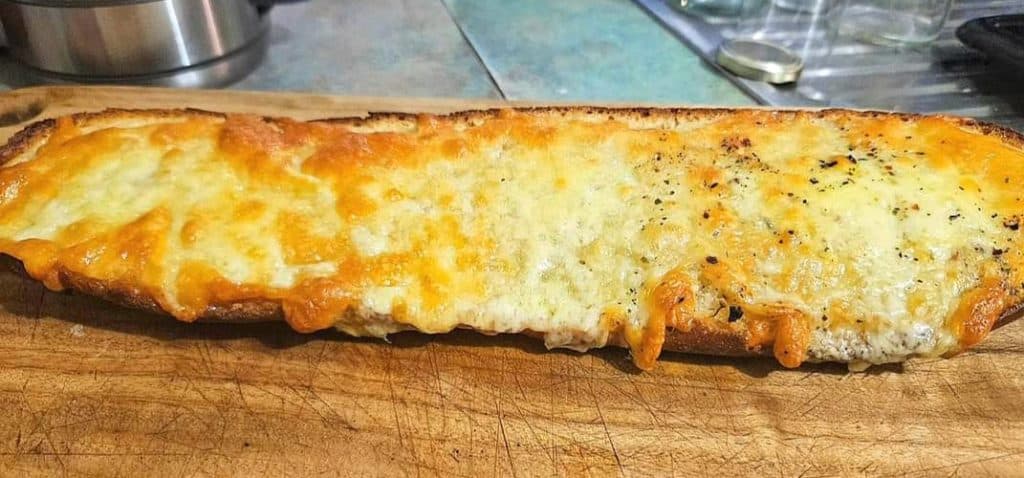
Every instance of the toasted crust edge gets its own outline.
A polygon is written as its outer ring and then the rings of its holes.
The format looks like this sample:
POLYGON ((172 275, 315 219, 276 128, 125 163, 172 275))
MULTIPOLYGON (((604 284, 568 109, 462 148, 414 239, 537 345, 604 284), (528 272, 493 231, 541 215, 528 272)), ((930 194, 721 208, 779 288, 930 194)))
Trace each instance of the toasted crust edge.
MULTIPOLYGON (((456 120, 484 119, 498 116, 504 109, 527 113, 604 116, 613 119, 627 117, 646 119, 656 115, 690 119, 748 112, 765 112, 773 114, 827 118, 850 115, 872 118, 893 117, 906 122, 934 116, 908 113, 838 109, 807 110, 803 109, 770 110, 751 108, 623 108, 592 106, 554 106, 550 107, 520 107, 462 111, 432 116, 456 120)), ((747 333, 739 329, 713 329, 698 324, 688 330, 668 328, 662 349, 667 351, 725 356, 744 356, 771 355, 771 349, 747 347, 747 333)), ((70 290, 120 305, 168 316, 153 298, 138 289, 97 280, 63 270, 59 272, 61 281, 70 290)), ((197 320, 206 322, 246 323, 284 320, 282 305, 271 301, 254 300, 210 305, 197 320)), ((159 118, 177 118, 188 116, 225 118, 228 114, 191 108, 181 109, 109 109, 98 112, 79 113, 68 116, 78 126, 90 121, 148 117, 159 118)), ((55 119, 44 119, 30 124, 10 138, 0 149, 0 168, 24 152, 46 140, 57 124, 55 119)), ((1016 147, 1024 149, 1024 134, 1002 126, 962 117, 937 116, 966 129, 975 131, 983 135, 996 137, 1016 147)), ((364 117, 327 118, 308 121, 313 122, 366 126, 383 121, 414 121, 421 115, 406 113, 372 112, 364 117)), ((1010 305, 994 326, 993 330, 1024 316, 1024 302, 1010 305)), ((0 253, 0 264, 24 277, 32 279, 17 258, 0 253)), ((621 334, 610 336, 608 344, 629 348, 621 334)), ((261 117, 264 121, 278 123, 292 120, 275 117, 261 117)), ((524 335, 537 337, 535 333, 524 331, 524 335)))

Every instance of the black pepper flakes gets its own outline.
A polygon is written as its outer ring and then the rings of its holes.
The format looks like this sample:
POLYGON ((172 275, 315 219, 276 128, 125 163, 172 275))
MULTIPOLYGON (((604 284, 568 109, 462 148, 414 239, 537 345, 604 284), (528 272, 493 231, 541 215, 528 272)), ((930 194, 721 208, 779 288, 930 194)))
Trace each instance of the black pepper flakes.
POLYGON ((728 321, 733 322, 737 321, 743 317, 744 313, 742 308, 738 306, 729 306, 729 310, 728 321))
POLYGON ((951 221, 955 220, 961 217, 962 216, 958 213, 951 215, 947 218, 951 221))
POLYGON ((1012 231, 1017 231, 1020 227, 1020 218, 1014 217, 1003 222, 1003 226, 1012 231))
POLYGON ((656 198, 654 201, 654 204, 658 205, 662 204, 662 200, 660 198, 656 198))
POLYGON ((833 159, 834 160, 829 160, 827 161, 823 160, 819 160, 819 167, 823 169, 827 169, 836 166, 838 163, 838 161, 833 159))
POLYGON ((705 259, 707 263, 714 265, 719 263, 717 262, 719 262, 717 257, 713 256, 707 256, 705 259))
POLYGON ((820 181, 816 178, 813 178, 813 177, 809 179, 809 182, 812 184, 818 184, 819 182, 820 181))
POLYGON ((709 219, 710 215, 708 211, 704 211, 702 215, 703 218, 705 219, 709 219))
POLYGON ((712 182, 709 186, 708 185, 709 189, 714 189, 720 184, 717 182, 712 182))

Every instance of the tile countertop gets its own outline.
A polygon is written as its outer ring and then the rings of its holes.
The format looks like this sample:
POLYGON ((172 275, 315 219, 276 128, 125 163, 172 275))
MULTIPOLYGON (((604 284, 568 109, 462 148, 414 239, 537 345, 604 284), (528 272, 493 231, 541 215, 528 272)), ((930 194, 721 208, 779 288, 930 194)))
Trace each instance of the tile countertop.
MULTIPOLYGON (((348 95, 503 98, 520 100, 585 101, 625 101, 688 104, 750 105, 754 102, 705 63, 629 0, 369 0, 311 0, 301 3, 277 6, 273 11, 268 58, 248 77, 230 87, 235 89, 304 91, 348 95)), ((0 90, 25 85, 10 60, 0 53, 0 90)))
POLYGON ((729 81, 707 66, 699 56, 690 50, 630 0, 505 0, 444 0, 454 18, 506 97, 510 99, 585 100, 731 105, 754 104, 751 100, 729 81))

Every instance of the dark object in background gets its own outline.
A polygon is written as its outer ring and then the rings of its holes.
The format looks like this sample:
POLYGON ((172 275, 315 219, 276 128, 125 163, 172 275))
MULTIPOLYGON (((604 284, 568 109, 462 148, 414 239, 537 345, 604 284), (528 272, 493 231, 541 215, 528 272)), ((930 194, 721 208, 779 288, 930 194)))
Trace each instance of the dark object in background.
POLYGON ((269 9, 276 2, 265 0, 0 0, 0 20, 6 35, 10 55, 26 67, 26 74, 44 82, 145 84, 184 87, 222 86, 240 79, 252 71, 261 61, 266 51, 269 9))
POLYGON ((1002 15, 978 18, 965 23, 956 30, 956 35, 965 45, 980 51, 992 60, 1014 68, 1019 73, 1024 74, 1024 14, 1014 14, 1012 15, 1002 15))

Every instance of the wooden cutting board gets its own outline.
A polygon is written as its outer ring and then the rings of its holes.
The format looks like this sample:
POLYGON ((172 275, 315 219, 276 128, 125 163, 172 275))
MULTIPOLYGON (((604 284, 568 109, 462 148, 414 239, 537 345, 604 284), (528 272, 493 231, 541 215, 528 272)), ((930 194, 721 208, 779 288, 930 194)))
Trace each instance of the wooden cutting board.
MULTIPOLYGON (((348 338, 338 333, 296 334, 282 324, 236 325, 185 324, 73 295, 51 293, 34 284, 3 272, 0 287, 0 475, 35 475, 358 475, 379 474, 476 476, 593 475, 940 475, 1024 475, 1024 324, 1020 321, 1000 329, 973 351, 949 360, 918 360, 852 375, 839 365, 808 366, 794 371, 780 369, 772 360, 711 358, 666 353, 656 371, 638 374, 622 349, 583 354, 546 350, 537 342, 521 337, 485 337, 466 332, 437 337, 401 333, 389 342, 348 338)), ((294 94, 116 88, 61 87, 20 90, 0 95, 0 141, 33 120, 71 112, 116 107, 189 107, 308 118, 360 114, 370 110, 439 111, 494 105, 480 101, 347 98, 294 94)))

